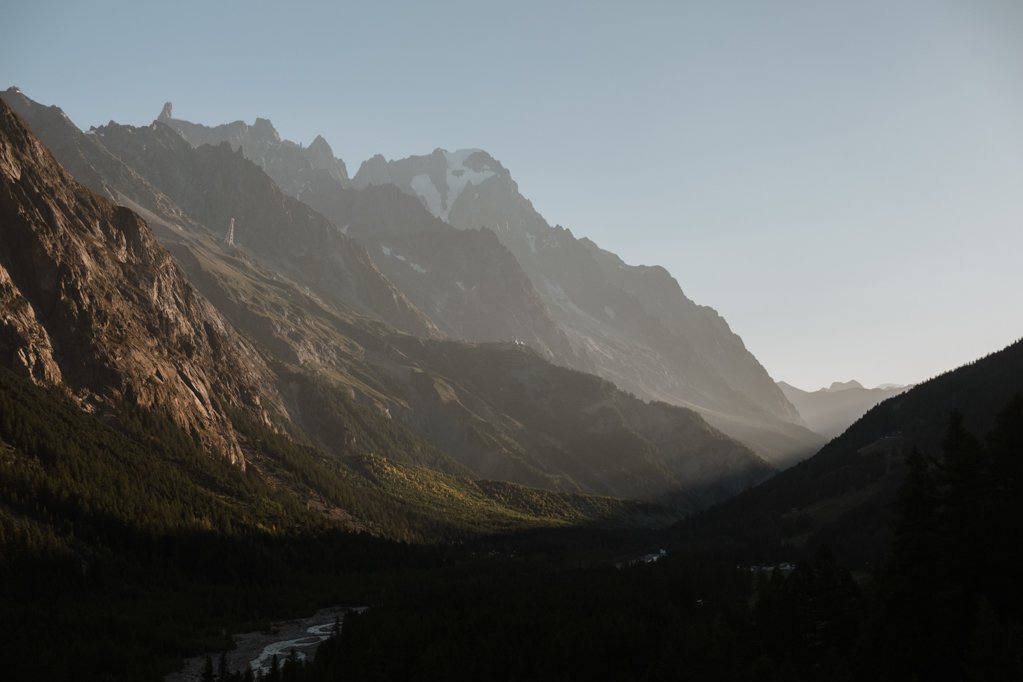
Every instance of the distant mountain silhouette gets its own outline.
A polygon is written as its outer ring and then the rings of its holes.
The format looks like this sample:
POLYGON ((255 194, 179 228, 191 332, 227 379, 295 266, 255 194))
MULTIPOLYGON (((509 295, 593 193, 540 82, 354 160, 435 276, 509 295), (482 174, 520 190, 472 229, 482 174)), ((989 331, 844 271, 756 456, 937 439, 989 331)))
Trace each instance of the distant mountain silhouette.
POLYGON ((804 391, 784 382, 777 382, 787 399, 796 407, 808 426, 814 431, 829 439, 839 435, 849 426, 866 413, 870 408, 888 398, 908 390, 907 386, 894 386, 887 388, 866 389, 858 382, 854 380, 846 382, 834 382, 827 388, 812 392, 804 391))

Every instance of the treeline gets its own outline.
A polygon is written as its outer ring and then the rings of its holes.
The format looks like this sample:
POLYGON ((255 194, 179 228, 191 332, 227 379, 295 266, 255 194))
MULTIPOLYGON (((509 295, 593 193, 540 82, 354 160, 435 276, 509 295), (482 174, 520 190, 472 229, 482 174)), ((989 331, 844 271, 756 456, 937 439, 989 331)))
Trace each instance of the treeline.
POLYGON ((1023 418, 1023 399, 1016 397, 1004 408, 984 441, 969 434, 956 414, 949 419, 940 459, 914 454, 894 512, 895 538, 889 565, 857 583, 825 547, 795 567, 751 567, 673 555, 650 565, 549 569, 523 559, 478 566, 470 572, 437 576, 390 596, 383 605, 346 619, 341 635, 321 645, 312 663, 290 662, 287 678, 296 681, 442 679, 531 680, 600 679, 631 680, 1023 680, 1023 418))

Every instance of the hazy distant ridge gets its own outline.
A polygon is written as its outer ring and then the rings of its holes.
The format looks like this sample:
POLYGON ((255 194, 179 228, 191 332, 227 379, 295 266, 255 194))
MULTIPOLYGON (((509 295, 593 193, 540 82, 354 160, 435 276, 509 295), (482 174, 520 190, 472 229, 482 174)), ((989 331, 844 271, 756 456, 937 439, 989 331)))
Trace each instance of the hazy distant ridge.
POLYGON ((833 382, 829 387, 810 392, 799 389, 782 381, 777 384, 789 400, 796 408, 811 429, 829 439, 837 436, 875 405, 888 398, 908 390, 910 386, 890 386, 867 389, 858 382, 853 380, 846 382, 833 382))

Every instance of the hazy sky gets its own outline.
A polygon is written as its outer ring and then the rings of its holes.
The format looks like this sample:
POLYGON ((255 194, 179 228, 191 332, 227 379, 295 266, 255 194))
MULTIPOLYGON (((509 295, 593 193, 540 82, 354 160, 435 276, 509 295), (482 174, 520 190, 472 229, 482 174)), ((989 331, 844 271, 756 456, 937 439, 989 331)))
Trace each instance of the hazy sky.
POLYGON ((267 116, 284 136, 306 144, 320 132, 353 172, 374 152, 394 159, 444 148, 482 147, 504 163, 542 214, 636 263, 663 264, 695 301, 717 308, 774 377, 808 389, 853 377, 867 384, 920 381, 1023 337, 1023 0, 601 2, 116 2, 3 1, 0 29, 0 86, 17 85, 32 99, 60 106, 83 129, 109 121, 148 124, 171 99, 178 117, 210 124, 267 116))

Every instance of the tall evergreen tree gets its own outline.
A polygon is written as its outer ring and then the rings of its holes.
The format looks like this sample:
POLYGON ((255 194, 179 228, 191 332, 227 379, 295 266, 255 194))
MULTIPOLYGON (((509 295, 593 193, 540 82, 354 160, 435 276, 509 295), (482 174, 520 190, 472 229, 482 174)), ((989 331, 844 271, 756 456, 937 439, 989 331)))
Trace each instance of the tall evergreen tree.
POLYGON ((934 563, 937 559, 936 536, 936 518, 937 494, 933 475, 928 462, 916 447, 906 457, 907 473, 896 500, 893 524, 894 537, 892 563, 892 571, 905 583, 915 583, 931 572, 934 563))

